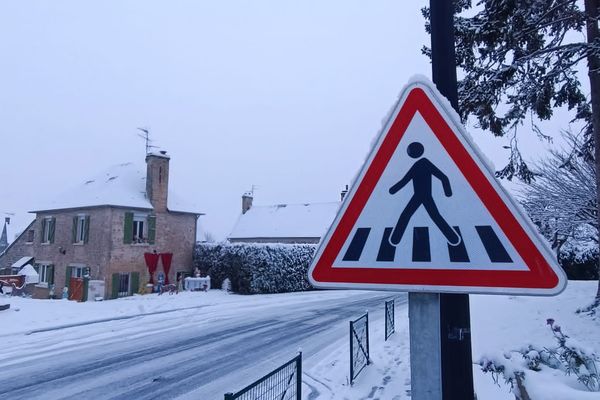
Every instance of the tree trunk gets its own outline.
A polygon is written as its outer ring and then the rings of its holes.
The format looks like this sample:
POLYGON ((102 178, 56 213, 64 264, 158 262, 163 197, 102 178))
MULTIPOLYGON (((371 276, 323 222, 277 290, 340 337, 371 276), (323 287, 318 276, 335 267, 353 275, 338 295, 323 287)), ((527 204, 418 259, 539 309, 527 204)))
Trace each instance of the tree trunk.
MULTIPOLYGON (((590 87, 592 110, 592 122, 594 146, 595 168, 596 169, 597 205, 600 204, 600 60, 598 56, 591 54, 588 57, 588 72, 590 83, 590 87)), ((585 11, 587 16, 586 27, 588 43, 593 43, 600 35, 598 27, 598 0, 585 0, 585 11)), ((598 284, 598 288, 594 303, 596 307, 600 302, 600 278, 598 284)), ((597 212, 597 218, 600 227, 600 212, 597 212)), ((596 266, 600 276, 600 265, 596 266)))

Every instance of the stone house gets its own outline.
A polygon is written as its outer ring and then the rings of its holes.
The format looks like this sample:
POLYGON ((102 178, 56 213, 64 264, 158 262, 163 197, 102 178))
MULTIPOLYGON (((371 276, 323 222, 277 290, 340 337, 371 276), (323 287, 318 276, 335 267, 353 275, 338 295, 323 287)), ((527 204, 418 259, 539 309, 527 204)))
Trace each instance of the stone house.
MULTIPOLYGON (((248 192, 242 196, 242 211, 230 235, 226 238, 233 243, 318 243, 333 221, 341 203, 337 202, 310 203, 300 204, 282 204, 262 206, 253 206, 253 194, 248 192)), ((341 193, 342 200, 347 191, 341 193)))
MULTIPOLYGON (((10 266, 16 260, 24 256, 34 257, 34 265, 40 276, 41 285, 36 290, 36 297, 47 298, 52 287, 58 297, 72 277, 84 277, 105 282, 105 297, 110 298, 125 296, 138 292, 140 286, 150 279, 144 256, 145 253, 172 253, 171 266, 167 275, 169 281, 175 282, 178 273, 187 273, 191 271, 198 216, 202 214, 180 200, 169 189, 169 156, 164 152, 147 155, 145 171, 131 163, 114 166, 96 178, 91 179, 58 197, 50 204, 32 211, 36 215, 35 219, 28 227, 0 256, 0 267, 10 266)), ((160 264, 157 273, 166 272, 160 264)))

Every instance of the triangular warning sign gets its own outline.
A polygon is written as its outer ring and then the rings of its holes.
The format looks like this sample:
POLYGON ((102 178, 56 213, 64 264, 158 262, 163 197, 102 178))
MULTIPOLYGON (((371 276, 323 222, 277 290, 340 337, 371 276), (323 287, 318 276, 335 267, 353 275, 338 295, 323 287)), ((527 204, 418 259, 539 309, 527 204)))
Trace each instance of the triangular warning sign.
POLYGON ((528 218, 496 180, 492 171, 466 135, 458 118, 450 106, 428 80, 413 81, 405 88, 346 197, 331 227, 321 242, 309 271, 309 279, 315 287, 332 288, 394 289, 412 291, 554 295, 560 293, 566 285, 566 278, 555 257, 528 218))

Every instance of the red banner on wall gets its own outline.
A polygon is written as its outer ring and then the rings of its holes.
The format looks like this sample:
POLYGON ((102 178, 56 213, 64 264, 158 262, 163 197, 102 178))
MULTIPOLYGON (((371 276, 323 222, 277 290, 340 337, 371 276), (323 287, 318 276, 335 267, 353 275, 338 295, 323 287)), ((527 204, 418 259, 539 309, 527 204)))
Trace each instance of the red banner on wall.
POLYGON ((160 254, 162 261, 162 263, 165 275, 165 284, 169 284, 169 272, 170 270, 173 253, 162 253, 160 254))
POLYGON ((144 253, 144 256, 145 260, 149 273, 150 276, 149 281, 150 284, 154 284, 153 275, 156 270, 158 265, 159 255, 160 254, 154 253, 144 253))

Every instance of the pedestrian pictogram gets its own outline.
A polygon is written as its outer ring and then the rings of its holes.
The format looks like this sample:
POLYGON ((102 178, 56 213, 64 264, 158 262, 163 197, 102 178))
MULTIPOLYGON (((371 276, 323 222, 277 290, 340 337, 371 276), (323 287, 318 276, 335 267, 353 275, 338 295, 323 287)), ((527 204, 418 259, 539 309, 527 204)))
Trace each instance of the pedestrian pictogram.
MULTIPOLYGON (((391 234, 390 241, 393 246, 398 245, 408 224, 410 219, 419 207, 423 206, 430 217, 447 239, 449 244, 456 246, 460 244, 461 239, 457 232, 449 225, 439 212, 432 197, 432 177, 436 177, 442 182, 444 194, 448 197, 452 196, 452 190, 448 177, 426 158, 422 157, 416 162, 404 176, 401 180, 391 187, 389 191, 392 195, 396 193, 411 181, 413 181, 413 195, 401 214, 395 227, 391 234)), ((422 156, 424 152, 424 146, 418 142, 413 142, 408 146, 407 151, 408 155, 413 158, 418 158, 422 156)))
POLYGON ((530 294, 556 294, 564 289, 566 279, 553 254, 529 220, 494 177, 493 172, 472 144, 451 108, 427 80, 419 80, 412 83, 404 90, 344 201, 336 218, 320 245, 309 271, 309 279, 317 287, 396 289, 412 291, 530 294))

